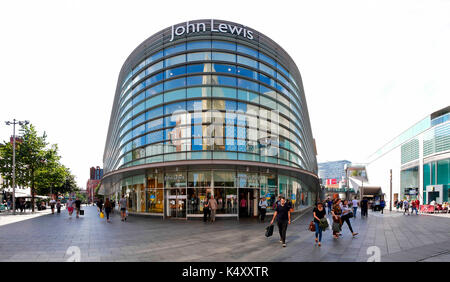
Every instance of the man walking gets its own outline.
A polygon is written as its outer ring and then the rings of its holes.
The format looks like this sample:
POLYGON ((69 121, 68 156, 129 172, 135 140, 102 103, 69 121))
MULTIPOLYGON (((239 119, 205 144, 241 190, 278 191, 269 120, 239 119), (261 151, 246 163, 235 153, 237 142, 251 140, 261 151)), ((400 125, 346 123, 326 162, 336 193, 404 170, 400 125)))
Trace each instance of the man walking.
POLYGON ((291 223, 291 215, 290 208, 286 203, 284 196, 281 196, 280 204, 278 205, 277 206, 273 217, 271 221, 272 225, 276 217, 277 219, 277 223, 280 235, 280 241, 283 245, 283 247, 286 247, 286 233, 288 225, 289 224, 291 223))
POLYGON ((76 214, 76 218, 79 218, 79 214, 81 209, 81 201, 77 196, 75 202, 76 214))
POLYGON ((211 214, 211 222, 215 222, 215 216, 217 208, 217 202, 214 197, 212 194, 208 202, 211 214))
POLYGON ((358 202, 356 195, 352 201, 352 205, 354 217, 356 220, 357 211, 359 203, 359 200, 358 202))
POLYGON ((416 211, 416 216, 418 212, 417 209, 417 204, 415 200, 413 200, 411 201, 411 205, 412 211, 411 209, 411 214, 414 214, 414 211, 416 211))
POLYGON ((363 198, 363 200, 361 202, 361 216, 366 216, 367 218, 368 214, 368 202, 367 198, 363 198))
POLYGON ((383 215, 384 207, 385 209, 385 204, 386 204, 384 199, 383 198, 380 202, 381 215, 382 213, 383 215))
POLYGON ((409 203, 406 199, 403 201, 403 205, 404 213, 403 212, 404 216, 406 212, 409 216, 410 215, 409 210, 409 203))
POLYGON ((330 198, 329 196, 327 200, 327 204, 328 214, 332 213, 331 212, 333 203, 331 199, 330 198))
POLYGON ((263 196, 260 200, 259 205, 260 210, 261 222, 264 222, 265 217, 266 213, 267 203, 266 199, 263 196))
POLYGON ((120 200, 119 201, 119 205, 121 212, 121 221, 126 221, 126 210, 127 202, 123 193, 122 196, 120 200))

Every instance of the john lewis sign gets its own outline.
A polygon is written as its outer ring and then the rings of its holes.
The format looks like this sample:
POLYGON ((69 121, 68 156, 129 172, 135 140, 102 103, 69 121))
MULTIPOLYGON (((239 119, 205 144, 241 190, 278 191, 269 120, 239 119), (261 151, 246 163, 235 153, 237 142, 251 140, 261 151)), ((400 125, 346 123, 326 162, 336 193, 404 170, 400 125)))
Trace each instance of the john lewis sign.
MULTIPOLYGON (((215 32, 226 33, 230 33, 234 35, 242 36, 251 40, 253 40, 253 31, 249 30, 244 27, 242 27, 230 24, 222 23, 215 23, 213 19, 211 19, 210 24, 210 31, 215 32)), ((171 37, 170 41, 173 41, 176 36, 180 36, 184 34, 203 32, 207 32, 206 23, 190 23, 189 21, 184 24, 181 24, 176 26, 172 26, 171 31, 171 37)))

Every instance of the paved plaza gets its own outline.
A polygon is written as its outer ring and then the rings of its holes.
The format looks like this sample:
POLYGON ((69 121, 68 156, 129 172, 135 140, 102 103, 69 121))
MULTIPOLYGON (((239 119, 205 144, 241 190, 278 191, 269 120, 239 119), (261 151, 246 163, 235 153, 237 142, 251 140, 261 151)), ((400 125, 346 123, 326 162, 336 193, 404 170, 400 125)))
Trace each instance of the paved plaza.
POLYGON ((264 237, 264 229, 267 223, 259 223, 253 219, 237 221, 218 219, 214 224, 204 223, 199 220, 162 220, 154 217, 130 216, 126 222, 121 222, 117 211, 112 217, 112 224, 99 218, 96 207, 85 207, 85 216, 78 218, 69 218, 66 209, 60 214, 47 214, 7 224, 0 225, 0 261, 66 261, 74 258, 75 250, 79 249, 80 261, 220 261, 253 261, 257 262, 282 261, 341 261, 345 262, 366 261, 375 254, 374 248, 380 251, 381 261, 450 261, 450 218, 424 215, 408 216, 395 212, 382 214, 370 212, 368 218, 351 219, 354 230, 360 234, 353 239, 346 224, 343 225, 343 236, 337 240, 332 238, 330 230, 325 231, 321 248, 314 246, 314 233, 306 230, 312 217, 310 212, 293 216, 294 221, 287 229, 287 247, 283 248, 279 242, 278 230, 275 226, 274 236, 268 238, 264 237), (71 247, 71 252, 66 251, 71 247))

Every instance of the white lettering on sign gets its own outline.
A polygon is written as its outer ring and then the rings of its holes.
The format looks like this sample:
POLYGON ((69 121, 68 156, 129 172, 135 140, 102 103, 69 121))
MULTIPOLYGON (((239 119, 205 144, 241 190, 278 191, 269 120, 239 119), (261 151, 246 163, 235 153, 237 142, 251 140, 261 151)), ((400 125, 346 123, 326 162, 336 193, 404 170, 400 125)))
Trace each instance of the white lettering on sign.
MULTIPOLYGON (((244 37, 253 40, 253 31, 247 29, 243 27, 222 23, 215 26, 213 18, 211 20, 210 29, 212 32, 229 33, 244 37)), ((206 23, 199 23, 193 24, 188 21, 184 24, 176 26, 172 26, 171 31, 171 37, 170 41, 174 40, 175 36, 180 36, 184 34, 194 33, 201 32, 206 32, 206 23)))

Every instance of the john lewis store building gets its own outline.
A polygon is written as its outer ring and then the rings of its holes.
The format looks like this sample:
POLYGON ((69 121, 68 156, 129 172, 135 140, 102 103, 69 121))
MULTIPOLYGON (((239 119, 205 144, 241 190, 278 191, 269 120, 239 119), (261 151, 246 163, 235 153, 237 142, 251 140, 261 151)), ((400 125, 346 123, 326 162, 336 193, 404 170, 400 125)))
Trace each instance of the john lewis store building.
POLYGON ((161 31, 147 39, 132 52, 121 69, 115 95, 103 159, 105 173, 99 193, 107 196, 120 197, 121 192, 127 195, 129 211, 166 217, 187 218, 203 216, 202 203, 212 195, 218 202, 217 217, 244 217, 257 215, 258 197, 265 197, 271 206, 280 194, 286 196, 297 210, 314 204, 319 191, 315 145, 312 133, 300 73, 289 55, 275 42, 250 28, 231 22, 215 20, 196 20, 175 25, 161 31))

